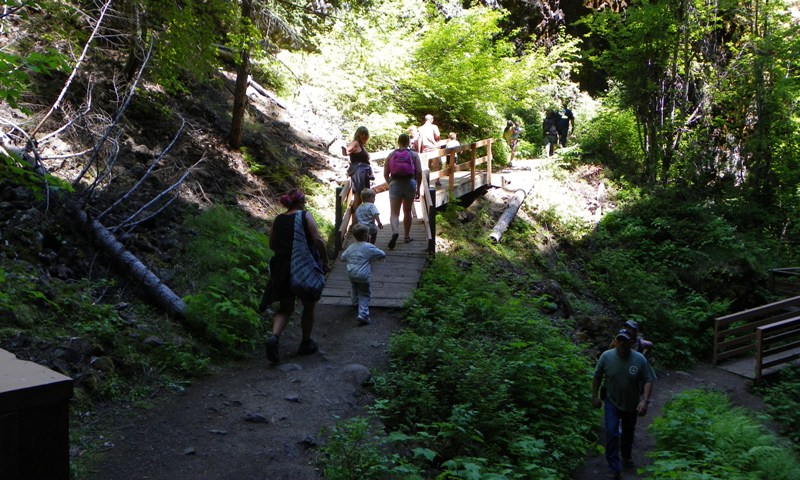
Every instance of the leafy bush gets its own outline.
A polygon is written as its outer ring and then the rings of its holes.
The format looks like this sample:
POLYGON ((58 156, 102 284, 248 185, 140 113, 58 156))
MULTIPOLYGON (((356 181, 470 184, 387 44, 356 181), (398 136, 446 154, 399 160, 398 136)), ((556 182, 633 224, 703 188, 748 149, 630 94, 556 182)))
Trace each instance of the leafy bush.
POLYGON ((782 479, 800 479, 800 464, 791 449, 781 444, 775 436, 742 408, 732 408, 726 396, 719 392, 695 390, 679 394, 665 405, 662 417, 656 418, 649 429, 656 439, 656 450, 649 454, 655 461, 645 469, 650 478, 658 479, 662 478, 740 480, 759 478, 782 479))
MULTIPOLYGON (((432 452, 429 467, 439 470, 452 469, 456 478, 473 478, 464 476, 473 468, 486 473, 539 471, 546 478, 545 472, 567 472, 579 462, 587 445, 588 431, 596 421, 596 411, 584 408, 574 399, 585 397, 590 367, 575 345, 546 319, 537 314, 538 304, 514 296, 509 286, 479 269, 461 268, 451 259, 439 256, 425 273, 408 309, 407 329, 393 336, 390 345, 391 371, 377 377, 376 388, 382 399, 382 416, 389 428, 409 436, 419 445, 432 452)), ((527 478, 519 476, 474 478, 527 478)))
POLYGON ((800 448, 800 368, 792 367, 781 371, 779 383, 764 389, 764 399, 769 405, 768 412, 781 426, 781 432, 789 437, 794 443, 796 448, 800 448))
POLYGON ((190 283, 190 288, 197 292, 186 297, 187 309, 186 316, 189 321, 220 352, 229 355, 244 355, 250 352, 260 338, 263 326, 256 308, 266 282, 269 253, 266 236, 247 226, 241 216, 223 207, 214 207, 202 212, 188 223, 198 230, 197 237, 186 247, 184 264, 188 265, 186 281, 190 283))
POLYGON ((603 108, 589 121, 589 125, 581 128, 580 145, 585 157, 586 162, 604 164, 608 169, 606 175, 617 180, 623 179, 634 180, 638 178, 643 169, 644 159, 644 153, 641 148, 634 114, 628 110, 620 110, 608 106, 603 108))
POLYGON ((637 315, 643 319, 644 328, 663 348, 659 348, 659 356, 669 365, 682 365, 707 352, 708 341, 703 336, 714 318, 728 312, 729 308, 748 308, 767 299, 765 276, 762 265, 769 264, 769 255, 759 241, 749 239, 738 232, 736 227, 713 210, 691 198, 685 200, 679 192, 663 191, 606 215, 592 240, 592 255, 587 258, 591 283, 599 294, 610 301, 623 315, 637 315))

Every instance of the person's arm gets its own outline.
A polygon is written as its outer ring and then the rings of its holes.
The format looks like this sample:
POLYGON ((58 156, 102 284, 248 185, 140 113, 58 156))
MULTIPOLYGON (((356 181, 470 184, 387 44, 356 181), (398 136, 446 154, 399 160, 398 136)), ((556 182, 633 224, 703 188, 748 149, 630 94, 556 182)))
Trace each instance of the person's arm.
POLYGON ((602 403, 599 397, 599 392, 601 381, 601 377, 595 376, 592 382, 592 405, 599 408, 602 404, 602 403))
POLYGON ((392 157, 394 153, 394 151, 388 155, 388 156, 384 162, 384 171, 383 175, 387 186, 390 182, 390 162, 392 157))
POLYGON ((312 237, 313 242, 319 253, 323 269, 325 272, 329 271, 329 266, 328 264, 329 260, 326 245, 320 234, 313 216, 309 212, 305 212, 309 231, 312 237))
POLYGON ((641 350, 640 353, 641 353, 647 358, 651 355, 654 345, 652 342, 642 339, 640 339, 641 350))
POLYGON ((642 416, 646 415, 649 405, 651 401, 652 389, 652 382, 648 382, 644 384, 642 397, 637 408, 638 415, 642 416))
POLYGON ((422 175, 422 169, 420 156, 415 153, 411 153, 415 163, 415 178, 417 187, 416 188, 416 195, 420 194, 422 175))
POLYGON ((344 151, 345 155, 349 155, 359 150, 360 149, 360 145, 358 141, 354 140, 353 139, 344 149, 344 151))
POLYGON ((380 219, 380 215, 378 211, 373 217, 379 229, 383 229, 383 225, 380 219))

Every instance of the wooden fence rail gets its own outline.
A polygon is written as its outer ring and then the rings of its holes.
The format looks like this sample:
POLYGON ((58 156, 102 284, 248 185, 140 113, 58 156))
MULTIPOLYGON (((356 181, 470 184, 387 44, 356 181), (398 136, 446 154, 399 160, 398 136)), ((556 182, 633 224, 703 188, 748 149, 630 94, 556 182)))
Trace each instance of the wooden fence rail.
POLYGON ((769 270, 769 287, 771 291, 781 294, 791 296, 800 295, 800 267, 791 267, 789 268, 777 268, 769 270))
MULTIPOLYGON (((456 185, 456 173, 469 171, 469 193, 480 186, 491 183, 492 157, 491 147, 494 139, 490 138, 468 144, 419 153, 423 170, 420 200, 421 204, 421 219, 425 227, 429 253, 433 253, 435 244, 435 216, 438 205, 436 188, 430 188, 430 183, 436 183, 437 179, 448 178, 447 190, 452 193, 456 185), (430 171, 428 166, 430 162, 441 159, 442 167, 439 171, 430 171), (479 186, 476 180, 478 173, 485 173, 486 178, 479 186)), ((336 191, 335 235, 335 246, 336 252, 340 251, 351 223, 354 196, 349 179, 336 191)), ((376 173, 376 179, 372 189, 379 193, 389 190, 382 173, 383 164, 393 149, 371 153, 371 158, 382 170, 376 173)))
POLYGON ((800 327, 795 321, 800 319, 800 296, 798 296, 717 318, 714 323, 714 343, 713 364, 718 365, 724 361, 741 357, 756 357, 753 367, 754 378, 759 382, 765 370, 793 360, 797 355, 785 352, 800 347, 800 327))

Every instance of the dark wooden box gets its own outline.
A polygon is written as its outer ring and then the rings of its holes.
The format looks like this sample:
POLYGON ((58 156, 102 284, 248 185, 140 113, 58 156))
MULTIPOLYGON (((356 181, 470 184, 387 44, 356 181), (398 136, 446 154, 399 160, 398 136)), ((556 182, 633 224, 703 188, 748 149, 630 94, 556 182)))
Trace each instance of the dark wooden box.
POLYGON ((69 479, 69 430, 68 403, 73 393, 73 379, 31 362, 19 360, 11 353, 0 349, 0 477, 4 480, 52 480, 69 479))

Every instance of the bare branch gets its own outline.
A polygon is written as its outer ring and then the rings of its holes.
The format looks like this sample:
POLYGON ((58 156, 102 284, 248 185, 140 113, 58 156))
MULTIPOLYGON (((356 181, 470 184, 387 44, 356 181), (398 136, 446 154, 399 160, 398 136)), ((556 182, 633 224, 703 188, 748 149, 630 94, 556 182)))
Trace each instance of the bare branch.
POLYGON ((134 95, 137 86, 140 80, 145 68, 151 57, 153 46, 153 40, 151 39, 147 54, 144 61, 138 70, 128 90, 127 94, 123 100, 123 104, 119 107, 113 119, 101 137, 95 145, 92 157, 87 162, 84 168, 72 182, 73 186, 76 186, 96 160, 102 146, 111 134, 111 132, 116 126, 129 105, 134 95))
POLYGON ((86 42, 83 50, 57 99, 36 127, 31 131, 30 136, 34 137, 37 131, 42 127, 45 122, 54 111, 59 108, 61 103, 86 56, 90 45, 97 34, 98 31, 102 24, 103 18, 107 9, 109 8, 112 0, 108 0, 101 9, 99 18, 97 19, 96 24, 89 38, 86 42))
POLYGON ((123 202, 139 188, 149 176, 155 168, 169 151, 170 151, 182 133, 186 123, 182 116, 180 117, 182 122, 180 127, 170 143, 152 163, 146 172, 142 176, 136 184, 104 211, 97 216, 98 219, 101 219, 117 206, 123 202))
POLYGON ((178 197, 177 195, 171 199, 155 212, 145 218, 133 223, 131 223, 133 219, 150 206, 158 201, 170 192, 182 184, 195 167, 196 167, 206 158, 204 156, 188 169, 184 173, 175 183, 155 197, 151 201, 144 205, 132 215, 118 225, 111 228, 112 233, 119 229, 124 228, 130 229, 154 217, 167 207, 178 197))

